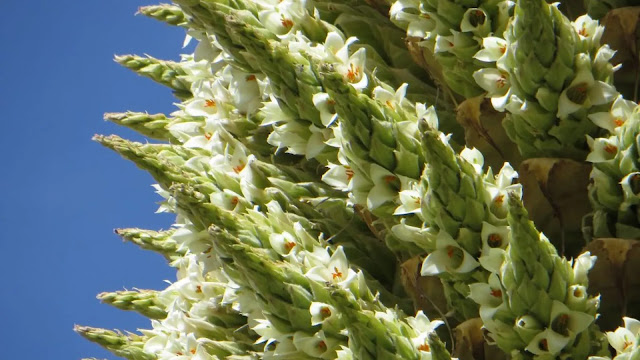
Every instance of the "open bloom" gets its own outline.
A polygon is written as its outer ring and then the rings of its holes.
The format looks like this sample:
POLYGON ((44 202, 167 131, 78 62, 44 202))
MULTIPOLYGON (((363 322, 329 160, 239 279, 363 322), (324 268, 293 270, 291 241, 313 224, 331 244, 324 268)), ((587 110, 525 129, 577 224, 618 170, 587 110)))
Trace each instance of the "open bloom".
POLYGON ((477 174, 482 174, 483 172, 484 158, 481 152, 475 148, 469 148, 465 147, 460 154, 461 157, 473 166, 477 174))
MULTIPOLYGON (((430 334, 434 332, 436 328, 444 323, 443 321, 439 320, 430 321, 426 315, 421 310, 417 312, 416 317, 408 317, 406 320, 416 333, 416 336, 411 338, 411 341, 416 348, 422 353, 430 355, 430 350, 427 339, 430 334)), ((422 359, 426 358, 423 355, 422 359)))
POLYGON ((619 151, 620 147, 619 138, 615 135, 608 138, 601 137, 594 139, 587 135, 587 142, 591 150, 586 159, 586 161, 594 163, 604 162, 609 161, 615 158, 619 151))
POLYGON ((316 266, 310 269, 305 275, 308 278, 315 281, 332 283, 344 288, 348 287, 351 282, 356 279, 356 272, 349 268, 348 262, 342 246, 339 246, 326 264, 316 266))
POLYGON ((473 73, 473 77, 477 84, 487 92, 486 97, 491 98, 492 106, 498 111, 504 111, 511 95, 511 87, 508 73, 504 70, 499 68, 483 68, 473 73))
POLYGON ((420 2, 415 0, 399 0, 394 2, 390 9, 390 18, 394 21, 402 24, 406 24, 407 32, 407 36, 414 37, 425 38, 429 36, 431 32, 437 27, 437 16, 434 16, 428 12, 424 12, 421 8, 420 2))
MULTIPOLYGON (((618 355, 629 353, 637 347, 637 338, 640 333, 640 321, 627 317, 623 317, 625 327, 618 327, 614 332, 607 332, 606 334, 609 344, 616 350, 618 355)), ((621 359, 619 355, 616 359, 621 359)), ((622 359, 627 359, 623 355, 622 359)))
POLYGON ((279 2, 277 5, 269 9, 259 11, 258 16, 259 20, 265 27, 267 29, 282 39, 286 39, 290 35, 295 33, 301 26, 305 18, 309 16, 305 8, 305 1, 297 1, 285 0, 279 2))
POLYGON ((517 178, 518 174, 509 163, 505 163, 496 177, 485 182, 486 191, 485 198, 487 203, 493 215, 500 219, 506 218, 507 212, 507 200, 509 192, 513 192, 517 194, 521 197, 522 193, 522 188, 521 184, 512 184, 513 179, 517 178))
POLYGON ((484 62, 495 62, 502 58, 505 54, 507 49, 507 43, 504 39, 497 37, 485 37, 482 44, 483 48, 477 52, 474 56, 474 58, 484 62))
POLYGON ((602 81, 595 81, 591 68, 589 55, 585 54, 579 54, 576 60, 576 64, 578 71, 575 77, 568 87, 562 92, 559 99, 557 117, 563 118, 583 108, 587 109, 593 106, 604 104, 613 101, 618 94, 613 86, 602 81))
POLYGON ((482 250, 480 258, 478 260, 483 267, 493 273, 498 273, 505 257, 505 249, 509 242, 510 236, 510 228, 507 226, 495 226, 487 222, 483 222, 483 226, 481 231, 482 245, 482 250))
POLYGON ((348 61, 337 64, 336 68, 338 72, 342 74, 346 81, 356 89, 361 90, 367 87, 368 83, 368 78, 364 71, 365 70, 366 56, 365 48, 360 48, 349 57, 348 61))
POLYGON ((439 274, 443 272, 452 273, 467 273, 477 268, 479 264, 468 252, 461 248, 458 244, 449 234, 444 231, 440 231, 436 239, 436 250, 429 254, 422 264, 421 273, 422 276, 430 276, 439 274))
POLYGON ((324 359, 332 358, 332 356, 339 344, 339 341, 330 337, 325 336, 324 332, 322 330, 312 335, 305 332, 299 331, 294 334, 293 339, 293 343, 296 348, 306 354, 315 358, 326 358, 324 359))
POLYGON ((381 86, 377 86, 372 90, 373 98, 379 101, 390 108, 393 109, 400 107, 408 101, 405 98, 406 92, 408 85, 407 83, 403 83, 394 93, 386 89, 381 86))
POLYGON ((590 114, 588 117, 591 121, 600 127, 608 130, 609 132, 614 133, 617 128, 624 124, 627 119, 631 116, 636 105, 635 103, 624 99, 622 95, 619 95, 613 103, 609 112, 602 112, 590 114))
POLYGON ((388 202, 393 202, 398 197, 398 193, 401 185, 400 180, 397 176, 386 169, 376 164, 371 164, 370 171, 370 177, 374 184, 367 197, 367 207, 373 210, 388 202))
POLYGON ((460 24, 460 30, 463 32, 470 32, 479 37, 484 37, 488 35, 491 31, 491 21, 489 16, 483 9, 479 8, 469 8, 464 14, 462 20, 460 24))
POLYGON ((338 117, 335 108, 335 101, 331 99, 327 93, 320 92, 313 95, 312 101, 314 105, 320 113, 321 122, 325 127, 329 127, 338 117))

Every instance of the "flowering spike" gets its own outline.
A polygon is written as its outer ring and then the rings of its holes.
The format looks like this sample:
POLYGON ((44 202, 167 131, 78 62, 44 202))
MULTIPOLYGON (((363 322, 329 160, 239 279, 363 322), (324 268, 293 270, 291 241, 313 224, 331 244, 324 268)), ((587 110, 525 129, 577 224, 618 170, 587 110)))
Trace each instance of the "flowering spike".
POLYGON ((143 6, 138 9, 138 13, 157 20, 161 21, 170 25, 186 27, 187 23, 187 19, 181 9, 177 6, 169 4, 159 4, 155 5, 143 6))
POLYGON ((193 96, 190 91, 191 84, 181 77, 187 74, 180 66, 180 64, 175 62, 156 59, 150 56, 144 57, 133 55, 123 55, 119 56, 115 56, 115 61, 141 75, 149 78, 159 83, 172 89, 175 96, 181 100, 185 100, 193 96))
POLYGON ((158 300, 158 292, 153 290, 139 290, 135 291, 128 291, 106 292, 101 293, 96 297, 104 303, 111 305, 122 310, 135 311, 151 319, 161 319, 165 318, 167 314, 165 306, 160 302, 158 300))
POLYGON ((104 119, 130 128, 149 138, 169 141, 173 143, 178 140, 168 131, 167 126, 171 123, 172 119, 168 118, 163 114, 151 114, 139 112, 128 112, 122 113, 104 113, 104 119))
POLYGON ((184 250, 178 248, 177 243, 170 236, 175 232, 172 230, 159 232, 155 231, 132 228, 127 228, 125 229, 115 229, 115 233, 123 238, 123 240, 131 242, 147 250, 151 250, 159 253, 169 260, 174 260, 179 257, 184 256, 185 252, 184 250))
POLYGON ((85 326, 75 325, 73 330, 88 340, 100 345, 111 352, 115 355, 131 360, 155 360, 156 356, 146 353, 143 349, 145 338, 141 336, 133 334, 125 335, 118 331, 113 331, 104 329, 85 326))

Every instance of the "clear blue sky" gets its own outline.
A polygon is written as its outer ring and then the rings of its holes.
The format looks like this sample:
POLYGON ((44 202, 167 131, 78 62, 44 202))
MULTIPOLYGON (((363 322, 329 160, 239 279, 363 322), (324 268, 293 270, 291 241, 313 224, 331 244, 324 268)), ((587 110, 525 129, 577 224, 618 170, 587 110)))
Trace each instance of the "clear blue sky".
POLYGON ((151 177, 120 157, 90 140, 93 134, 118 134, 127 138, 141 139, 132 132, 102 120, 102 113, 131 110, 168 113, 175 109, 170 91, 117 65, 113 60, 113 54, 149 54, 158 58, 178 60, 185 31, 134 14, 139 6, 154 3, 134 0, 84 1, 80 0, 3 1, 0 41, 3 45, 0 70, 0 98, 2 126, 0 133, 0 151, 2 155, 0 215, 0 268, 3 276, 0 300, 2 359, 78 359, 83 357, 116 358, 72 332, 73 324, 132 330, 151 326, 148 320, 134 313, 124 312, 99 303, 94 297, 101 291, 137 288, 162 289, 164 279, 175 280, 175 271, 168 267, 161 256, 122 242, 112 231, 118 227, 168 228, 174 216, 154 214, 160 199, 153 191, 151 177))

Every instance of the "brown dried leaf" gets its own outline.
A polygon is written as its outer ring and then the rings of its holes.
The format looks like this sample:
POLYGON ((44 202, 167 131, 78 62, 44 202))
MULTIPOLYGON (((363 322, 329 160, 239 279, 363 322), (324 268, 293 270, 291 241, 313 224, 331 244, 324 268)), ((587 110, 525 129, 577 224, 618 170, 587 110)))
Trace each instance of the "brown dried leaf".
POLYGON ((442 316, 447 310, 447 301, 444 295, 443 286, 438 276, 421 276, 420 271, 422 260, 418 255, 401 264, 401 281, 406 291, 413 301, 416 310, 423 310, 426 315, 431 319, 436 318, 442 318, 442 316))
POLYGON ((534 158, 523 161, 519 169, 519 180, 524 189, 523 201, 532 219, 538 228, 549 237, 559 251, 566 256, 576 256, 584 244, 581 229, 582 219, 591 209, 587 193, 587 189, 591 168, 590 164, 562 158, 534 158))
POLYGON ((497 172, 503 165, 505 161, 510 162, 513 166, 517 167, 522 160, 516 145, 508 137, 502 125, 505 114, 495 110, 488 99, 482 95, 476 97, 470 98, 464 101, 458 106, 456 116, 458 123, 465 129, 465 136, 466 146, 471 148, 474 147, 481 151, 485 159, 485 164, 492 167, 497 172))
POLYGON ((613 65, 622 64, 622 68, 615 74, 615 79, 616 87, 629 99, 633 99, 637 100, 636 84, 639 74, 639 68, 640 64, 638 48, 639 41, 638 34, 638 24, 640 20, 640 6, 624 7, 611 10, 600 22, 606 27, 602 39, 602 43, 608 43, 612 49, 616 50, 616 53, 612 60, 613 65))
POLYGON ((453 356, 458 358, 461 360, 479 360, 484 359, 484 348, 485 342, 482 329, 483 324, 481 318, 472 318, 474 319, 469 319, 457 326, 454 331, 455 345, 453 356))
POLYGON ((475 318, 467 320, 456 327, 454 331, 455 346, 453 350, 453 356, 461 360, 502 360, 507 358, 507 354, 502 351, 494 345, 489 345, 484 337, 484 332, 482 328, 483 324, 481 318, 475 318))
POLYGON ((594 295, 601 294, 601 304, 599 310, 600 316, 597 321, 602 330, 612 330, 621 325, 622 316, 638 317, 640 313, 640 268, 640 241, 630 239, 608 238, 600 238, 590 242, 584 249, 599 258, 589 273, 589 294, 594 295))

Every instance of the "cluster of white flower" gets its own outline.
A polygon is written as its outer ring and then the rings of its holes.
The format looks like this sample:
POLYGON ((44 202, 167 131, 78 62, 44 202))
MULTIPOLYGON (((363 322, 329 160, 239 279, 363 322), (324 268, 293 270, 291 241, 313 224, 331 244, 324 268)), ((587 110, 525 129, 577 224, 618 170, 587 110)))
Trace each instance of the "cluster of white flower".
MULTIPOLYGON (((291 265, 287 268, 319 286, 336 286, 359 296, 370 292, 362 270, 356 271, 349 265, 343 247, 331 245, 319 234, 287 212, 275 201, 264 203, 269 190, 259 186, 262 175, 251 164, 260 162, 234 134, 237 122, 261 120, 255 125, 272 128, 266 142, 276 150, 284 147, 288 153, 314 158, 327 146, 335 146, 339 141, 340 128, 328 94, 319 92, 313 99, 325 128, 320 128, 283 111, 268 79, 261 74, 243 72, 226 61, 229 57, 216 42, 215 38, 191 31, 190 35, 199 40, 194 57, 183 60, 193 97, 180 105, 181 110, 171 114, 178 119, 168 126, 168 130, 184 147, 196 150, 200 155, 185 160, 185 166, 202 177, 211 179, 218 185, 208 197, 209 202, 219 208, 232 213, 257 234, 269 234, 249 241, 267 250, 272 258, 291 265)), ((178 213, 178 224, 172 238, 182 250, 188 250, 189 255, 172 264, 179 269, 179 280, 163 292, 161 297, 168 307, 167 319, 153 322, 153 329, 144 332, 150 338, 144 350, 162 359, 179 357, 201 359, 214 358, 205 350, 214 348, 205 337, 196 336, 211 331, 210 315, 222 309, 244 319, 249 328, 260 336, 255 343, 264 343, 264 358, 305 357, 330 359, 336 357, 347 359, 352 356, 347 344, 348 332, 338 310, 328 303, 312 302, 307 310, 312 322, 307 325, 320 329, 313 333, 296 329, 295 323, 289 325, 294 331, 282 331, 282 324, 274 324, 269 312, 258 305, 262 302, 248 283, 241 284, 228 274, 207 230, 199 230, 183 216, 170 192, 156 185, 159 193, 166 199, 159 211, 169 211, 178 213)), ((364 68, 365 50, 361 49, 350 55, 348 46, 356 39, 345 39, 336 32, 329 32, 324 44, 313 44, 299 30, 305 16, 309 16, 304 9, 274 1, 275 7, 260 12, 260 21, 289 46, 292 56, 312 56, 314 61, 329 63, 358 91, 367 86, 368 78, 364 68)), ((371 195, 371 205, 398 197, 397 193, 384 195, 384 200, 375 198, 387 186, 383 178, 392 174, 373 163, 370 177, 374 180, 368 191, 371 195)), ((329 170, 322 179, 339 190, 350 190, 347 167, 328 163, 329 170), (333 173, 340 166, 344 176, 333 173)), ((377 99, 391 107, 403 106, 405 85, 394 94, 380 87, 373 90, 377 99)), ((421 338, 416 347, 426 353, 425 339, 435 326, 424 328, 426 317, 420 313, 414 322, 416 336, 421 338)), ((343 153, 337 153, 338 159, 346 163, 343 153)))

